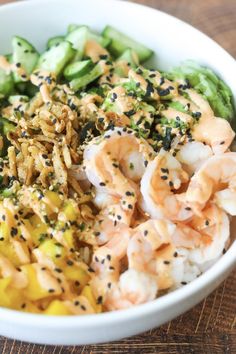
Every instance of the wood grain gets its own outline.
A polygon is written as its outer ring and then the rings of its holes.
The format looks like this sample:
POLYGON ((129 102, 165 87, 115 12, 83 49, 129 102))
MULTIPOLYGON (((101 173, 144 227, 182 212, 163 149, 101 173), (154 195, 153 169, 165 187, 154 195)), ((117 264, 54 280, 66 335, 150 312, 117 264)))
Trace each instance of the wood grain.
MULTIPOLYGON (((151 353, 166 354, 182 353, 187 354, 191 353, 196 354, 236 354, 236 272, 234 272, 218 289, 201 303, 190 311, 160 328, 152 330, 144 334, 117 342, 107 344, 76 347, 55 347, 34 345, 10 340, 0 337, 0 354, 75 354, 79 353, 84 354, 91 353, 95 354, 114 353, 130 353, 147 354, 151 353)), ((192 24, 213 38, 236 58, 236 0, 135 0, 134 2, 154 7, 174 15, 192 24)), ((0 0, 0 5, 11 1, 0 0)))

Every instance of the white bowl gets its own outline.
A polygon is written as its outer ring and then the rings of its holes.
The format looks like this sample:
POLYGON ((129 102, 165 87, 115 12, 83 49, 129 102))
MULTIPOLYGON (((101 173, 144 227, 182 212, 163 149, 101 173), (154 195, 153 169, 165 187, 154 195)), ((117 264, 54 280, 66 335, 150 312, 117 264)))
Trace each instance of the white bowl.
MULTIPOLYGON (((39 50, 43 50, 46 41, 49 37, 65 32, 69 23, 81 23, 91 25, 94 29, 101 30, 107 23, 111 24, 154 50, 156 54, 155 61, 159 68, 166 69, 186 59, 196 59, 199 63, 209 66, 227 82, 236 97, 236 82, 235 78, 236 66, 235 60, 216 43, 200 32, 182 21, 161 12, 142 6, 131 3, 111 0, 35 0, 33 1, 20 2, 0 7, 0 53, 6 53, 11 50, 10 46, 11 36, 17 34, 27 38, 35 44, 39 50)), ((125 310, 95 315, 68 317, 52 317, 23 313, 6 309, 0 309, 0 334, 12 338, 35 343, 69 345, 97 343, 121 339, 150 329, 161 325, 186 311, 198 303, 218 286, 225 279, 236 264, 236 242, 234 242, 224 256, 210 269, 196 280, 182 288, 149 303, 125 310)))

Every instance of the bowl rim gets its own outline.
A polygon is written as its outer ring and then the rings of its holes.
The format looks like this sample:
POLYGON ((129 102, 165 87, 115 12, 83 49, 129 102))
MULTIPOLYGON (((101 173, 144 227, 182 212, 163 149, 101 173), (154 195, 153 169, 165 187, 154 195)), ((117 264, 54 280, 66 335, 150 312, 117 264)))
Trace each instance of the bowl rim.
MULTIPOLYGON (((32 327, 37 328, 42 327, 46 328, 63 329, 82 326, 83 328, 87 328, 104 324, 108 325, 114 323, 118 323, 132 318, 132 320, 140 318, 167 308, 182 301, 187 299, 196 293, 206 288, 208 284, 215 282, 227 272, 227 270, 236 265, 236 242, 235 240, 225 254, 221 256, 214 265, 196 279, 182 287, 145 304, 137 305, 131 308, 109 312, 89 315, 61 316, 46 316, 43 314, 34 314, 0 307, 0 318, 7 323, 12 323, 30 325, 32 327)), ((222 55, 236 67, 236 60, 223 48, 215 41, 198 29, 186 22, 174 16, 159 10, 140 4, 118 0, 111 0, 108 2, 121 3, 119 5, 131 9, 137 6, 147 13, 159 13, 160 16, 164 16, 168 20, 175 22, 180 26, 184 27, 199 35, 213 45, 220 51, 222 55)), ((76 0, 34 0, 32 3, 27 0, 20 0, 20 1, 4 4, 0 6, 0 14, 9 9, 16 9, 25 6, 33 7, 50 3, 67 2, 73 2, 76 0)), ((99 0, 101 3, 107 3, 107 0, 99 0)), ((98 0, 86 0, 89 2, 97 2, 98 0)))

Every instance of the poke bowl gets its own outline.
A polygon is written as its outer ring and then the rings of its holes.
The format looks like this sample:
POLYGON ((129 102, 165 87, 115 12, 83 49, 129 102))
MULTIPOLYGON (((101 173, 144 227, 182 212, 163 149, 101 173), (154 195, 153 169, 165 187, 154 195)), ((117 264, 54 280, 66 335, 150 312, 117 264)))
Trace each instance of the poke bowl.
POLYGON ((236 85, 233 74, 236 70, 236 61, 216 43, 202 33, 185 23, 162 12, 132 3, 113 0, 36 0, 18 2, 0 7, 0 125, 1 133, 0 188, 0 334, 17 340, 54 345, 72 345, 105 342, 131 336, 163 324, 190 309, 215 289, 232 271, 236 263, 236 249, 234 219, 236 214, 235 195, 236 154, 234 150, 234 132, 236 85))

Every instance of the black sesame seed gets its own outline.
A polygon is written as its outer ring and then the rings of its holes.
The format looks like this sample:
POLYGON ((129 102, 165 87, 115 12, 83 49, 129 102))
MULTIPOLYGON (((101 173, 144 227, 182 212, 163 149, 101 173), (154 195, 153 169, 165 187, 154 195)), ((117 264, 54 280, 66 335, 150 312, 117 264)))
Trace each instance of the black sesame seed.
POLYGON ((90 266, 88 269, 89 272, 94 273, 95 273, 94 268, 93 270, 90 266))
POLYGON ((94 232, 94 234, 96 237, 100 236, 101 233, 99 232, 94 232))
POLYGON ((162 77, 160 79, 160 85, 163 85, 165 81, 165 79, 166 78, 162 77))
POLYGON ((176 257, 178 257, 178 252, 174 252, 173 256, 176 257))
POLYGON ((103 182, 100 182, 99 185, 101 186, 105 186, 107 185, 103 182))
POLYGON ((186 207, 185 210, 190 211, 191 209, 191 207, 186 207))
POLYGON ((187 282, 182 281, 181 284, 183 285, 187 285, 187 282))
POLYGON ((55 291, 55 289, 49 289, 48 292, 50 293, 54 293, 55 291))
POLYGON ((109 282, 107 285, 107 286, 110 290, 112 284, 109 282))
POLYGON ((72 266, 73 266, 74 262, 73 264, 73 261, 69 260, 67 261, 67 265, 72 266))
POLYGON ((74 304, 75 306, 79 306, 80 304, 80 302, 79 301, 75 301, 74 304))
POLYGON ((146 159, 144 162, 144 166, 147 167, 148 165, 148 161, 146 159))
POLYGON ((209 226, 209 221, 207 219, 205 222, 206 227, 207 226, 209 226))
POLYGON ((18 231, 16 228, 12 227, 11 230, 11 236, 13 237, 17 235, 18 231))
POLYGON ((134 207, 130 204, 129 203, 128 208, 132 210, 133 208, 134 207))
POLYGON ((83 305, 81 305, 81 308, 84 312, 86 309, 87 308, 83 305))
POLYGON ((223 141, 219 143, 221 144, 219 145, 224 145, 225 143, 225 141, 223 141))
POLYGON ((148 234, 148 230, 145 230, 144 232, 144 236, 147 236, 148 234))
POLYGON ((111 260, 111 255, 109 254, 106 256, 109 261, 111 260))
POLYGON ((171 181, 169 181, 169 186, 172 187, 174 186, 174 183, 171 181))
POLYGON ((102 304, 103 300, 103 298, 104 297, 100 296, 97 298, 97 304, 102 304))
POLYGON ((162 180, 167 180, 168 178, 169 177, 164 175, 162 176, 161 177, 162 180))
POLYGON ((165 260, 163 263, 167 265, 171 264, 170 263, 170 261, 165 260))
POLYGON ((222 252, 224 255, 226 253, 226 249, 224 248, 222 252))

